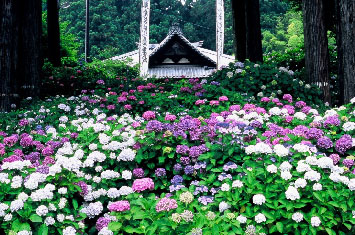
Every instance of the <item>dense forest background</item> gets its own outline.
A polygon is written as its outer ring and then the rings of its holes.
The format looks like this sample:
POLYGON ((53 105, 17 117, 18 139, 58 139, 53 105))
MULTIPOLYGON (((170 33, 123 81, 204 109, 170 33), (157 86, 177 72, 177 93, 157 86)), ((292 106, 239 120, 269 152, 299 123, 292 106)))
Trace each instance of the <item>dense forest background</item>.
MULTIPOLYGON (((122 54, 136 49, 136 44, 139 40, 140 8, 141 0, 108 0, 104 1, 90 1, 90 34, 91 56, 98 59, 103 59, 122 54)), ((151 0, 151 24, 150 31, 151 43, 159 43, 167 34, 170 26, 174 23, 179 23, 186 37, 191 41, 204 41, 204 47, 215 51, 215 2, 208 0, 151 0)), ((301 11, 286 1, 276 0, 264 0, 260 2, 261 24, 263 39, 263 47, 264 53, 278 52, 282 53, 287 49, 303 47, 303 28, 301 11)), ((85 0, 69 0, 60 2, 60 18, 62 34, 62 44, 69 48, 69 53, 73 51, 79 55, 83 55, 84 49, 85 19, 85 0), (72 40, 64 39, 76 37, 76 44, 73 45, 72 40)), ((232 14, 230 1, 225 1, 225 53, 232 55, 234 50, 233 39, 232 14)))

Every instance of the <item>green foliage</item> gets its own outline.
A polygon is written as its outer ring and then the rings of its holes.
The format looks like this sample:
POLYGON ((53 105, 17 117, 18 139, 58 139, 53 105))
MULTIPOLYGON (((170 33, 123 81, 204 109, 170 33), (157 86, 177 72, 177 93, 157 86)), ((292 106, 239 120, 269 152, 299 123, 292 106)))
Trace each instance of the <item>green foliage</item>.
POLYGON ((98 80, 105 80, 107 84, 113 87, 119 86, 121 83, 116 79, 118 75, 131 79, 137 77, 139 73, 137 67, 131 67, 120 61, 106 60, 108 61, 95 61, 91 63, 77 65, 76 63, 73 67, 68 66, 60 67, 54 67, 49 63, 45 63, 43 70, 44 75, 42 81, 41 97, 52 96, 57 94, 66 95, 77 95, 83 90, 90 90, 96 88, 98 80))
MULTIPOLYGON (((127 0, 123 1, 113 0, 107 1, 91 1, 90 12, 90 33, 91 57, 99 59, 105 59, 137 49, 136 43, 139 42, 139 28, 141 16, 140 8, 141 0, 127 0)), ((215 50, 215 2, 208 0, 186 0, 184 5, 178 0, 151 0, 151 6, 150 29, 150 39, 151 43, 158 43, 162 41, 167 34, 169 29, 172 24, 178 22, 183 30, 186 37, 191 41, 204 41, 204 47, 208 49, 215 50)), ((80 45, 79 54, 84 53, 85 13, 85 1, 67 0, 61 9, 60 14, 61 21, 70 22, 67 29, 68 32, 76 36, 80 45)), ((260 1, 261 23, 262 29, 270 32, 276 34, 276 26, 288 9, 288 4, 279 0, 277 1, 260 1)), ((230 1, 225 1, 225 54, 234 54, 234 46, 233 42, 234 38, 232 22, 232 14, 230 1)))
POLYGON ((278 65, 274 63, 266 64, 256 64, 248 62, 244 64, 240 63, 230 64, 229 68, 219 71, 212 76, 209 80, 220 81, 222 87, 228 87, 228 90, 247 94, 253 98, 250 99, 255 99, 256 96, 261 97, 265 96, 267 97, 271 96, 281 98, 285 94, 291 94, 296 99, 298 99, 315 104, 321 105, 322 103, 320 90, 316 86, 307 84, 299 78, 299 74, 295 73, 285 67, 278 67, 278 65), (228 78, 230 79, 223 79, 228 78))

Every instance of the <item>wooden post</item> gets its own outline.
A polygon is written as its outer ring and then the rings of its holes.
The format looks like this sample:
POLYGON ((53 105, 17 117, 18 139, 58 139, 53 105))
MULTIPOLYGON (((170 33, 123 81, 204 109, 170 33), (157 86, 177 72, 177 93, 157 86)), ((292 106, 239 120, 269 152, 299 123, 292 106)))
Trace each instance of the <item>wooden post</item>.
POLYGON ((89 16, 90 17, 90 0, 86 0, 86 18, 85 35, 85 61, 88 62, 88 58, 90 57, 90 51, 89 36, 90 20, 89 16))
POLYGON ((220 69, 221 67, 221 59, 223 54, 224 44, 224 1, 222 0, 216 0, 216 42, 217 62, 217 69, 220 69))
POLYGON ((144 77, 148 75, 149 59, 149 28, 150 8, 150 0, 143 0, 142 4, 141 13, 141 18, 140 39, 139 52, 140 72, 140 76, 144 77))

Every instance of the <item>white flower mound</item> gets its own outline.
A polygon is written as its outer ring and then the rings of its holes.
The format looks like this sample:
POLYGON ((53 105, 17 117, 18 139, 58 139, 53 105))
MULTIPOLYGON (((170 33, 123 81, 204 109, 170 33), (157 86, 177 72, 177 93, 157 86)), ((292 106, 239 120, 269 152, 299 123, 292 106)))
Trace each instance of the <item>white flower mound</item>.
POLYGON ((255 216, 255 220, 257 223, 261 223, 266 221, 266 218, 264 214, 260 213, 255 216))
POLYGON ((285 157, 289 155, 289 150, 287 148, 280 144, 276 144, 274 147, 274 151, 277 156, 281 157, 285 157))
POLYGON ((267 171, 270 173, 276 173, 277 171, 277 167, 273 164, 268 166, 267 167, 267 171))
POLYGON ((128 148, 127 149, 123 149, 117 158, 118 161, 132 161, 134 160, 136 155, 135 151, 131 150, 133 149, 128 148))
POLYGON ((320 218, 317 216, 313 216, 311 219, 311 225, 314 227, 318 227, 321 223, 320 218))
POLYGON ((293 201, 301 198, 300 197, 298 190, 296 189, 298 188, 296 188, 293 186, 289 186, 286 192, 285 191, 286 197, 286 198, 293 201))
POLYGON ((257 194, 253 196, 253 203, 257 205, 261 205, 265 203, 266 201, 266 199, 264 195, 260 194, 257 194))
POLYGON ((302 221, 304 217, 302 213, 298 212, 297 212, 293 214, 292 217, 293 220, 298 223, 302 221))

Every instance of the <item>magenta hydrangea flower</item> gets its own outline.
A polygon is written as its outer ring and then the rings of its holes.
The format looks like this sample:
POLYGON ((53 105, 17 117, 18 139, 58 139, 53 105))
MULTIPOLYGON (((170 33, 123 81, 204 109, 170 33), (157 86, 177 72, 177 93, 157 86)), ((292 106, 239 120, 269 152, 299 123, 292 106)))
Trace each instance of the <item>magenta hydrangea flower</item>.
POLYGON ((125 104, 127 105, 124 105, 124 109, 127 110, 131 110, 132 108, 133 107, 129 104, 125 104))
POLYGON ((270 102, 270 98, 266 97, 262 97, 260 101, 263 102, 267 103, 270 102))
POLYGON ((340 124, 339 116, 337 115, 333 115, 335 116, 330 116, 323 122, 323 126, 326 128, 327 128, 331 126, 339 126, 340 124))
POLYGON ((298 108, 302 108, 306 106, 306 103, 303 101, 297 101, 295 104, 296 107, 298 108))
POLYGON ((221 96, 220 98, 219 96, 219 101, 223 102, 224 101, 228 101, 229 100, 227 96, 221 96))
POLYGON ((333 161, 334 165, 335 165, 339 162, 340 158, 341 157, 337 154, 332 154, 329 156, 333 161))
POLYGON ((283 100, 285 100, 289 102, 290 103, 292 103, 292 96, 289 94, 284 94, 283 96, 283 100))
POLYGON ((167 121, 175 121, 176 120, 176 116, 171 114, 166 114, 165 119, 167 121))
POLYGON ((219 105, 219 101, 215 100, 213 100, 209 102, 209 105, 214 106, 218 106, 219 105))
POLYGON ((110 204, 108 207, 109 210, 112 211, 121 212, 125 211, 130 210, 130 205, 129 201, 123 200, 122 201, 118 201, 110 204))
POLYGON ((195 103, 195 105, 200 105, 205 104, 205 101, 203 100, 197 100, 195 103))
POLYGON ((230 105, 229 111, 231 112, 236 111, 240 111, 241 109, 240 105, 232 105, 231 107, 230 105))
POLYGON ((142 114, 144 115, 142 115, 145 120, 149 120, 154 119, 156 118, 155 113, 152 111, 147 111, 142 114))
POLYGON ((162 198, 157 204, 156 207, 156 211, 159 212, 165 211, 169 211, 173 209, 176 209, 178 206, 176 200, 168 198, 164 197, 166 198, 162 198))
POLYGON ((126 100, 128 99, 124 96, 121 96, 117 98, 117 101, 120 103, 128 101, 126 100))
POLYGON ((137 192, 141 192, 147 190, 153 190, 154 188, 154 183, 152 179, 150 178, 143 178, 141 179, 136 179, 133 183, 132 187, 133 191, 137 192))

